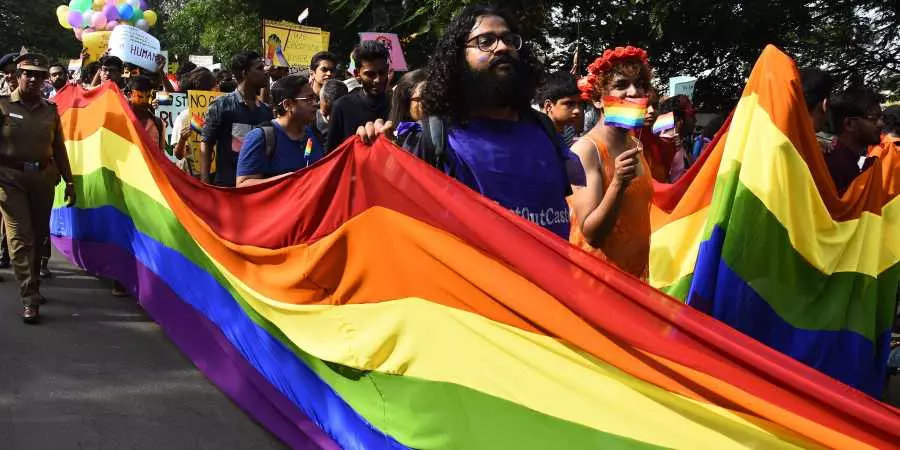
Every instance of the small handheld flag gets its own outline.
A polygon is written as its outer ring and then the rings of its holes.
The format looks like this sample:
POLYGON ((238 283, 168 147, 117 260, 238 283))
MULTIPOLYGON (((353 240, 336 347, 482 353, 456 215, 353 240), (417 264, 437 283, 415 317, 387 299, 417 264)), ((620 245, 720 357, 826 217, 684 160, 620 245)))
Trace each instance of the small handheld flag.
POLYGON ((652 128, 652 132, 655 134, 660 134, 671 129, 675 128, 675 120, 673 112, 669 112, 661 115, 657 118, 652 128))
POLYGON ((311 154, 313 150, 313 143, 311 138, 308 138, 306 144, 304 154, 305 157, 309 157, 311 154))
POLYGON ((308 18, 309 14, 309 8, 305 8, 299 15, 297 20, 299 24, 301 24, 308 18))
POLYGON ((191 130, 197 133, 201 133, 204 123, 204 119, 201 115, 192 114, 191 117, 190 124, 191 130))
POLYGON ((643 128, 647 110, 648 98, 623 98, 608 96, 603 97, 604 124, 616 127, 630 129, 643 128))

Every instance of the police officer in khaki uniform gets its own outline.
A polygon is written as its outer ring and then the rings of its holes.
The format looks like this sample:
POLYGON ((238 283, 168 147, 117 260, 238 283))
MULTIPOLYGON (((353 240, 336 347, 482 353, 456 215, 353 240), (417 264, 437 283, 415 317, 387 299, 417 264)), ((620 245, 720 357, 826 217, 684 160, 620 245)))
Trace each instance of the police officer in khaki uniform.
POLYGON ((6 227, 13 267, 24 306, 23 319, 28 324, 38 323, 40 306, 45 300, 39 291, 40 283, 39 269, 42 240, 49 235, 49 223, 55 188, 60 176, 66 182, 65 199, 69 207, 75 204, 75 192, 71 170, 64 143, 60 119, 55 105, 41 98, 41 89, 48 76, 48 60, 40 54, 23 54, 15 59, 18 88, 8 97, 0 99, 0 200, 0 207, 6 227))

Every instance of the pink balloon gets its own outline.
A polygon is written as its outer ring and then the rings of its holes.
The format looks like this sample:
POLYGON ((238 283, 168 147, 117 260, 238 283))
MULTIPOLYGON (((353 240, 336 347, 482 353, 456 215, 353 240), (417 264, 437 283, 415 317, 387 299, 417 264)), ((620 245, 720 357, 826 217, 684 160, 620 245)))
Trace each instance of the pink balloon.
POLYGON ((105 28, 107 21, 107 19, 104 14, 98 13, 92 17, 92 24, 91 22, 92 27, 98 30, 101 30, 105 28))
POLYGON ((106 23, 106 25, 105 29, 109 31, 112 31, 115 27, 119 25, 120 24, 116 21, 110 21, 106 23))
POLYGON ((96 30, 90 27, 83 29, 84 34, 85 33, 91 33, 96 31, 96 30))
POLYGON ((82 39, 83 30, 79 28, 75 28, 74 31, 75 36, 78 41, 81 41, 82 39))

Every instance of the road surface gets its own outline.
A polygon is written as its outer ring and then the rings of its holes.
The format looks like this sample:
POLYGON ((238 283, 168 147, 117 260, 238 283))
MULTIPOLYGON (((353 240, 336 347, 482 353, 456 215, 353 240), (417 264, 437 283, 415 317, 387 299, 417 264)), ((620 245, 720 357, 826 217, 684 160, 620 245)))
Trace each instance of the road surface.
POLYGON ((269 449, 283 448, 279 441, 254 422, 214 387, 169 341, 161 330, 132 299, 111 297, 109 286, 75 268, 57 254, 50 264, 57 277, 46 282, 42 290, 49 302, 42 310, 42 325, 26 326, 20 320, 21 305, 10 270, 0 270, 4 282, 0 284, 0 448, 9 449, 269 449))

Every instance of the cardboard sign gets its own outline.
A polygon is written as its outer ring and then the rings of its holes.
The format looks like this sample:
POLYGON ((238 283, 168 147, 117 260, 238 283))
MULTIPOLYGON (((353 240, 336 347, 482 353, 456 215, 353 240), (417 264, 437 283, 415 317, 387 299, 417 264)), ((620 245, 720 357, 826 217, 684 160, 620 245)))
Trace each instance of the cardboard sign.
POLYGON ((391 33, 365 32, 360 34, 361 41, 373 40, 380 42, 389 50, 390 56, 390 67, 396 71, 407 71, 408 67, 401 46, 398 35, 391 33))
POLYGON ((110 31, 95 31, 97 32, 85 33, 82 36, 82 41, 84 48, 87 52, 88 56, 87 61, 88 63, 98 61, 104 54, 109 47, 110 40, 112 32, 110 31))
MULTIPOLYGON (((191 147, 192 158, 196 163, 199 169, 200 153, 200 133, 205 122, 206 116, 209 106, 215 99, 224 94, 214 91, 187 91, 190 120, 190 127, 194 132, 191 147)), ((215 168, 216 155, 212 154, 209 173, 215 173, 215 168)), ((215 151, 227 151, 227 149, 222 149, 216 148, 215 151)))
POLYGON ((152 72, 156 71, 156 62, 155 58, 160 51, 160 43, 156 38, 145 32, 135 27, 123 24, 116 27, 111 33, 109 44, 110 54, 120 58, 123 62, 132 64, 152 72))
POLYGON ((162 121, 165 125, 165 132, 166 152, 170 159, 174 161, 174 146, 172 137, 174 133, 174 121, 181 112, 187 109, 187 94, 181 93, 172 93, 168 94, 171 99, 171 105, 166 105, 160 104, 156 109, 155 113, 162 121))
POLYGON ((308 67, 314 54, 328 49, 330 38, 330 33, 319 28, 303 26, 281 21, 263 20, 263 41, 265 64, 277 67, 308 67))
POLYGON ((68 63, 68 70, 70 74, 74 74, 80 72, 82 65, 82 60, 80 59, 71 59, 68 63))
POLYGON ((687 95, 693 103, 693 93, 697 78, 689 76, 677 76, 669 79, 669 96, 673 97, 677 95, 687 95))

